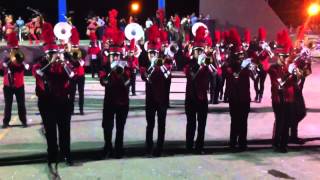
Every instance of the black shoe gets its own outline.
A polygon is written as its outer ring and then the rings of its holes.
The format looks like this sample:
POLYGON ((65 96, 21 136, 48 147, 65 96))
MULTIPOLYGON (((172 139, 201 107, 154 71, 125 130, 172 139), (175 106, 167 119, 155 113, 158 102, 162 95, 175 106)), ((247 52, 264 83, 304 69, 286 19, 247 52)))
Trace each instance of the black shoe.
POLYGON ((73 161, 71 157, 66 157, 65 160, 66 165, 69 166, 73 166, 74 165, 73 161))
POLYGON ((245 144, 244 146, 240 146, 238 150, 239 152, 243 152, 247 150, 247 146, 245 144))
POLYGON ((8 128, 9 126, 9 124, 3 124, 2 127, 4 129, 8 128))
POLYGON ((256 102, 261 103, 262 99, 262 94, 259 94, 258 101, 256 102))
POLYGON ((286 147, 279 147, 274 150, 276 152, 283 153, 287 153, 288 151, 286 147))
POLYGON ((28 126, 28 124, 26 123, 22 123, 22 127, 25 128, 29 127, 28 126))
POLYGON ((290 138, 289 142, 293 144, 297 144, 301 145, 305 144, 305 141, 303 139, 296 137, 292 138, 290 138))
POLYGON ((103 150, 103 158, 110 158, 112 154, 112 149, 104 147, 103 150))
POLYGON ((156 157, 161 157, 162 153, 162 150, 158 149, 157 149, 153 152, 153 156, 156 157))
POLYGON ((214 100, 212 104, 219 104, 218 100, 214 100))
POLYGON ((135 91, 133 94, 132 92, 132 96, 136 96, 136 95, 135 91))
POLYGON ((80 115, 84 115, 84 112, 82 111, 80 111, 80 115))

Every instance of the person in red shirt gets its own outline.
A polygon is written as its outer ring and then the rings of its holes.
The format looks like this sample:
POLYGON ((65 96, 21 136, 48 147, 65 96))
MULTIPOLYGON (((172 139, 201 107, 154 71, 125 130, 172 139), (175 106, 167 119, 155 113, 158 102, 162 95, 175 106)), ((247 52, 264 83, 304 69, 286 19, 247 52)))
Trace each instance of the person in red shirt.
POLYGON ((137 42, 133 38, 130 42, 130 47, 129 45, 127 52, 128 50, 128 66, 130 69, 131 74, 130 77, 131 77, 130 80, 131 92, 134 97, 136 94, 136 79, 137 69, 139 65, 138 59, 140 55, 141 51, 141 48, 136 44, 137 42))
POLYGON ((255 63, 258 67, 258 71, 257 78, 254 79, 254 86, 256 94, 255 98, 255 102, 260 103, 261 103, 263 97, 264 89, 264 85, 266 78, 269 66, 269 58, 273 58, 273 54, 269 45, 267 44, 266 39, 266 30, 263 28, 259 28, 258 35, 258 42, 254 42, 258 45, 255 46, 257 47, 252 54, 252 57, 255 63))
POLYGON ((81 51, 79 47, 79 40, 80 42, 79 34, 76 28, 76 27, 73 26, 71 33, 72 34, 70 38, 71 48, 71 62, 74 68, 75 76, 72 80, 71 83, 71 93, 70 98, 73 105, 71 111, 73 115, 74 113, 74 104, 75 96, 77 88, 78 88, 79 98, 79 105, 80 115, 84 115, 84 109, 83 111, 84 101, 84 96, 85 76, 85 61, 83 60, 81 51))
POLYGON ((192 46, 192 52, 191 57, 188 61, 184 68, 185 73, 187 78, 186 90, 185 105, 185 110, 187 118, 186 135, 186 146, 187 150, 191 152, 195 150, 195 153, 199 154, 203 153, 204 140, 205 136, 205 130, 207 118, 208 110, 208 103, 207 92, 209 88, 209 79, 213 72, 212 71, 209 66, 206 62, 208 60, 205 53, 206 48, 211 46, 206 34, 206 27, 201 26, 196 30, 196 34, 192 46), (197 138, 194 150, 194 140, 195 132, 197 125, 198 121, 198 133, 197 138))
POLYGON ((67 56, 64 56, 63 51, 60 50, 58 45, 56 44, 52 25, 48 23, 43 24, 42 38, 44 42, 43 48, 46 54, 45 59, 37 63, 33 68, 33 73, 36 79, 36 93, 38 97, 39 108, 44 126, 47 143, 48 163, 49 168, 52 168, 52 163, 58 163, 59 159, 60 158, 64 159, 69 166, 73 165, 70 148, 70 140, 71 112, 72 104, 70 98, 70 80, 74 77, 74 73, 71 68, 70 58, 69 60, 67 56), (59 139, 59 146, 57 143, 57 139, 59 139), (59 137, 58 138, 57 129, 59 133, 59 137), (60 148, 61 154, 58 153, 60 148))
POLYGON ((250 109, 250 74, 249 65, 250 59, 245 59, 245 51, 243 47, 241 42, 240 37, 236 29, 230 29, 230 36, 231 44, 233 45, 230 49, 229 65, 226 69, 226 79, 229 86, 228 96, 229 100, 229 108, 231 119, 230 136, 230 140, 229 144, 232 151, 245 151, 247 148, 247 126, 248 116, 250 109))
POLYGON ((272 105, 275 116, 274 132, 273 137, 273 146, 275 151, 285 153, 287 152, 287 148, 289 132, 289 127, 290 123, 294 121, 295 116, 294 115, 295 89, 296 82, 294 73, 289 72, 290 56, 290 52, 292 48, 291 40, 287 33, 282 33, 281 38, 277 40, 278 46, 283 48, 278 48, 277 53, 277 62, 271 65, 268 72, 270 76, 271 84, 271 91, 272 105))
POLYGON ((99 76, 101 85, 105 87, 105 92, 103 110, 103 116, 102 125, 104 133, 104 138, 105 142, 104 151, 105 156, 110 156, 113 150, 112 139, 112 133, 114 126, 115 121, 116 123, 115 153, 115 158, 122 158, 124 153, 123 146, 123 142, 124 130, 127 117, 129 109, 129 94, 130 74, 130 70, 127 65, 127 61, 123 60, 124 50, 125 49, 124 44, 125 39, 124 34, 117 26, 117 22, 116 18, 118 13, 115 9, 109 11, 109 19, 111 23, 106 30, 104 40, 106 44, 108 41, 108 49, 105 49, 105 61, 99 73, 99 76))
POLYGON ((89 35, 90 41, 90 43, 87 54, 88 54, 90 61, 90 66, 91 70, 92 78, 95 78, 95 75, 98 74, 99 70, 100 58, 100 53, 101 49, 99 47, 97 43, 97 38, 95 34, 95 32, 91 32, 90 37, 89 35))
POLYGON ((2 64, 2 68, 4 72, 3 83, 3 88, 5 104, 4 113, 3 123, 2 128, 7 128, 11 119, 11 113, 12 109, 13 97, 15 95, 17 100, 18 108, 18 115, 23 127, 27 127, 26 111, 25 102, 24 78, 24 71, 29 68, 27 64, 24 63, 24 56, 23 52, 19 48, 16 34, 13 30, 10 34, 7 34, 7 45, 10 50, 10 57, 4 59, 2 64))
POLYGON ((148 54, 148 58, 141 64, 140 68, 140 72, 142 80, 145 81, 146 91, 146 118, 147 122, 146 133, 146 152, 148 155, 157 157, 161 156, 163 150, 163 146, 165 138, 165 128, 169 97, 168 99, 168 84, 170 72, 166 63, 165 65, 164 59, 159 58, 159 56, 161 49, 160 31, 158 25, 152 25, 148 30, 148 42, 145 46, 148 54), (158 130, 158 134, 157 145, 154 149, 153 134, 156 119, 155 118, 157 113, 158 130))

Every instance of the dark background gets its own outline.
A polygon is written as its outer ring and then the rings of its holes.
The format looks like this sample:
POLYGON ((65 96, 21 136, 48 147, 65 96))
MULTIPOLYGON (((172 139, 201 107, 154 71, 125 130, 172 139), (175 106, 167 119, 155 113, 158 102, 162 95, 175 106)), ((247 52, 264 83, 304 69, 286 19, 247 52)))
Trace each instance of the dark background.
MULTIPOLYGON (((89 1, 81 0, 67 0, 68 11, 72 10, 76 13, 72 21, 78 28, 82 36, 85 37, 84 35, 86 27, 86 21, 85 19, 91 11, 98 15, 107 16, 109 10, 113 8, 117 9, 119 12, 119 18, 123 17, 127 18, 130 13, 129 9, 129 5, 132 0, 87 0, 89 1)), ((6 13, 12 13, 15 17, 22 16, 26 21, 32 13, 25 8, 28 6, 38 9, 43 13, 47 20, 53 24, 57 22, 57 8, 58 0, 0 0, 0 9, 6 9, 6 13)), ((310 0, 269 0, 270 5, 286 25, 291 25, 296 26, 300 25, 305 17, 305 10, 304 3, 310 0)), ((199 8, 199 0, 167 0, 166 5, 166 11, 167 15, 172 15, 177 12, 180 15, 186 15, 195 12, 198 14, 199 8)), ((139 23, 143 23, 147 17, 154 16, 157 6, 157 0, 135 0, 141 3, 142 7, 141 13, 137 16, 141 22, 139 23)))

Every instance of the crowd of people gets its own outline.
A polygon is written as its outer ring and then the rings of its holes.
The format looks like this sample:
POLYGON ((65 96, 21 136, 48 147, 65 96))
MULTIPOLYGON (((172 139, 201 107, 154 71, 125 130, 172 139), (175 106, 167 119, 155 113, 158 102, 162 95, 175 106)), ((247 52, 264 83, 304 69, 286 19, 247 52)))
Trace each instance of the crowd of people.
MULTIPOLYGON (((264 82, 268 73, 271 80, 272 105, 275 117, 273 140, 273 146, 276 152, 286 153, 288 142, 302 144, 303 142, 298 136, 298 124, 307 115, 302 90, 305 79, 311 72, 310 48, 313 44, 307 44, 303 39, 303 29, 299 31, 297 43, 292 43, 287 30, 280 30, 274 41, 267 43, 267 31, 263 28, 259 28, 257 38, 251 38, 250 30, 246 29, 242 38, 236 28, 223 31, 216 30, 210 33, 211 29, 193 16, 181 18, 177 15, 173 16, 167 22, 163 10, 157 10, 155 19, 147 19, 144 30, 132 17, 127 26, 122 26, 118 19, 118 11, 113 9, 108 12, 108 20, 104 23, 96 17, 89 20, 87 31, 90 43, 87 53, 89 57, 92 69, 92 77, 98 76, 99 82, 105 89, 102 118, 102 126, 104 134, 105 145, 103 149, 105 157, 114 156, 119 159, 124 156, 123 139, 129 108, 129 90, 131 85, 132 95, 135 95, 135 79, 138 71, 145 84, 145 111, 147 124, 146 131, 146 153, 152 156, 158 157, 162 154, 165 137, 167 111, 170 106, 170 88, 173 68, 179 51, 183 60, 183 70, 187 78, 185 99, 186 127, 186 149, 190 152, 202 154, 204 148, 205 132, 209 103, 217 104, 220 100, 228 103, 231 120, 231 128, 229 145, 231 150, 238 152, 247 150, 247 124, 251 101, 250 90, 250 80, 253 80, 256 93, 254 101, 259 103, 263 100, 264 82), (154 146, 153 133, 157 116, 158 138, 154 146), (112 132, 114 127, 116 123, 116 132, 115 145, 112 144, 112 132), (98 30, 101 24, 106 27, 102 30, 98 30), (271 58, 275 63, 269 64, 271 58), (211 96, 208 100, 208 91, 211 96), (197 136, 195 141, 196 128, 197 136)), ((84 97, 84 58, 79 45, 79 34, 76 27, 69 21, 61 26, 62 35, 55 37, 52 25, 41 18, 41 36, 45 56, 39 58, 31 68, 36 81, 36 94, 38 98, 38 105, 44 127, 48 148, 48 160, 49 166, 59 161, 58 148, 61 152, 60 157, 64 158, 69 165, 73 164, 70 149, 70 130, 71 116, 74 111, 74 99, 77 86, 79 90, 79 99, 80 113, 85 114, 83 109, 84 97), (68 33, 66 29, 70 29, 70 37, 68 33), (56 38, 60 39, 57 44, 56 38), (57 128, 59 132, 57 137, 57 128)), ((24 99, 24 70, 30 68, 23 60, 24 56, 19 47, 16 32, 12 30, 6 34, 10 56, 4 59, 1 67, 4 71, 5 116, 3 122, 3 128, 9 127, 13 94, 17 97, 19 117, 24 127, 28 126, 26 119, 26 111, 24 99)))

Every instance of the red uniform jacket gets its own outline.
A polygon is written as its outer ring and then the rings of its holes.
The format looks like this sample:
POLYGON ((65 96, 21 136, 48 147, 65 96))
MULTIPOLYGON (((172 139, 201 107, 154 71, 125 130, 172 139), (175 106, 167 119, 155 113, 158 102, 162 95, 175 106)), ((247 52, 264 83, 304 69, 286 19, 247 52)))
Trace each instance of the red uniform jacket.
POLYGON ((110 73, 110 70, 105 71, 101 71, 99 72, 99 76, 101 81, 106 81, 106 84, 101 83, 105 86, 105 96, 104 103, 106 103, 110 105, 123 106, 129 106, 129 87, 124 83, 130 79, 130 72, 129 68, 125 67, 123 74, 119 74, 115 71, 111 71, 110 73))
POLYGON ((63 65, 60 63, 55 63, 51 64, 48 71, 46 75, 47 75, 49 89, 50 95, 54 97, 55 98, 67 98, 70 93, 70 88, 69 79, 70 79, 68 75, 65 71, 63 65))
POLYGON ((167 106, 168 102, 167 93, 167 89, 168 79, 166 79, 164 75, 159 66, 155 66, 154 68, 155 68, 151 75, 149 77, 149 81, 147 78, 148 76, 146 67, 140 67, 140 72, 142 80, 146 81, 146 105, 163 106, 167 106))
POLYGON ((228 95, 230 103, 237 102, 249 102, 251 101, 250 94, 250 72, 247 68, 240 70, 240 64, 239 67, 233 67, 231 66, 226 69, 227 76, 226 77, 227 83, 229 87, 229 90, 228 95), (234 75, 234 73, 239 73, 238 77, 236 78, 234 75))
POLYGON ((36 88, 35 86, 36 95, 39 97, 43 97, 45 94, 46 89, 45 88, 45 84, 43 78, 44 77, 42 77, 35 72, 43 67, 40 63, 36 63, 38 64, 34 64, 32 68, 32 75, 35 77, 36 81, 36 88))
POLYGON ((89 47, 88 52, 88 54, 90 58, 90 60, 97 60, 98 59, 98 55, 100 52, 100 48, 98 47, 89 47))
POLYGON ((207 97, 207 93, 209 86, 209 77, 211 73, 207 66, 201 65, 203 66, 198 65, 195 59, 193 59, 189 61, 189 63, 184 67, 184 71, 185 73, 187 78, 186 93, 186 103, 188 102, 192 102, 207 103, 208 101, 207 97))
POLYGON ((19 88, 23 86, 24 86, 24 72, 25 68, 23 64, 15 64, 8 62, 8 67, 2 67, 4 72, 3 81, 3 85, 7 87, 19 88), (9 74, 8 75, 10 69, 12 80, 12 84, 10 83, 9 74))
POLYGON ((284 79, 284 76, 287 80, 284 86, 283 87, 282 93, 284 98, 284 102, 290 102, 290 103, 294 102, 295 96, 295 79, 291 76, 288 75, 287 70, 285 67, 278 64, 274 64, 272 65, 271 65, 268 72, 270 76, 271 82, 271 89, 272 101, 275 103, 280 103, 280 96, 281 94, 279 88, 279 83, 278 79, 284 79))

